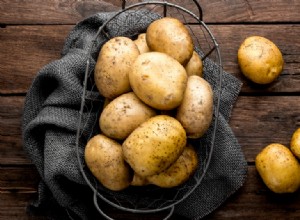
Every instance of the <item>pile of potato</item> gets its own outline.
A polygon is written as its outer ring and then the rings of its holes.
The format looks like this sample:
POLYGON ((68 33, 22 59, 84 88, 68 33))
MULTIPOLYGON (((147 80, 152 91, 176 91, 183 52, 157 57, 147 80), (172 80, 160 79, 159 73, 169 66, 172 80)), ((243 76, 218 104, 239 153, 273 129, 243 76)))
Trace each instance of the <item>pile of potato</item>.
POLYGON ((115 191, 122 190, 131 185, 138 186, 152 184, 165 188, 175 187, 184 183, 196 170, 198 163, 198 156, 193 146, 188 143, 188 138, 201 138, 211 124, 213 113, 213 92, 211 86, 202 76, 202 62, 199 56, 194 50, 193 41, 186 27, 177 19, 166 17, 151 23, 145 33, 140 34, 136 40, 125 37, 114 37, 104 44, 100 51, 94 73, 96 85, 101 95, 106 98, 103 110, 100 115, 99 122, 101 133, 91 138, 85 147, 85 161, 93 175, 107 188, 115 191))

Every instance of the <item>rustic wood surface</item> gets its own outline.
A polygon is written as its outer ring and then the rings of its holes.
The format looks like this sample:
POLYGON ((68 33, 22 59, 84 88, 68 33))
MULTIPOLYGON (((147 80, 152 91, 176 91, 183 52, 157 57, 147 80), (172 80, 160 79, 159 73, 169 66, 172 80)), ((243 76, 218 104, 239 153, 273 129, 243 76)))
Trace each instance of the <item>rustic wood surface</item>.
MULTIPOLYGON (((221 51, 224 70, 239 78, 243 83, 242 90, 233 109, 230 124, 241 146, 248 163, 248 177, 243 187, 206 219, 242 219, 246 218, 257 219, 291 219, 300 218, 300 191, 290 195, 278 195, 269 191, 260 178, 255 168, 254 161, 255 157, 262 148, 272 142, 278 142, 288 146, 292 134, 300 125, 300 1, 294 0, 235 0, 229 1, 213 0, 200 0, 203 11, 203 18, 218 41, 221 51), (283 73, 274 83, 266 86, 258 86, 251 83, 242 76, 237 64, 237 49, 244 38, 251 35, 260 35, 271 39, 282 51, 285 62, 283 73)), ((49 62, 60 58, 60 53, 66 36, 76 23, 88 16, 101 11, 111 11, 120 9, 122 3, 118 0, 87 0, 48 1, 36 0, 25 1, 13 0, 0 0, 0 154, 0 219, 46 219, 45 216, 30 216, 26 211, 26 205, 37 197, 37 186, 40 179, 35 168, 23 150, 21 133, 22 115, 25 95, 32 81, 40 69, 49 62)), ((190 10, 195 10, 190 0, 174 0, 170 2, 183 4, 190 10)), ((131 215, 116 212, 113 216, 120 219, 135 218, 131 215)), ((163 215, 149 216, 149 219, 160 219, 163 215)), ((173 216, 172 219, 181 219, 180 216, 173 216)))

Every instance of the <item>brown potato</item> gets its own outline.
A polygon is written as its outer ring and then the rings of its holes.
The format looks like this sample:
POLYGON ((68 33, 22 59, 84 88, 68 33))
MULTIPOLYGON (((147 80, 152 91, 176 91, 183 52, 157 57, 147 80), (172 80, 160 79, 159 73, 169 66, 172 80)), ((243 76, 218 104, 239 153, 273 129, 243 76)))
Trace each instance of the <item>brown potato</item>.
POLYGON ((203 64, 201 59, 199 55, 194 51, 193 50, 193 54, 191 58, 187 64, 186 64, 185 68, 188 76, 194 75, 198 75, 198 76, 202 77, 203 73, 203 64))
POLYGON ((100 116, 99 121, 100 128, 103 133, 107 136, 114 139, 121 140, 125 139, 130 133, 142 123, 148 119, 156 114, 155 110, 143 103, 133 92, 129 92, 121 95, 113 100, 105 107, 100 116))
POLYGON ((183 126, 186 131, 188 138, 198 138, 204 135, 207 130, 212 122, 213 112, 213 92, 211 87, 209 83, 204 79, 198 76, 194 75, 193 76, 189 76, 187 85, 183 100, 181 104, 177 110, 176 118, 183 126))
POLYGON ((177 120, 172 117, 164 115, 157 115, 147 120, 132 132, 123 143, 123 152, 125 160, 126 160, 138 176, 144 177, 157 174, 168 168, 171 164, 175 162, 181 154, 186 144, 186 133, 182 126, 177 120))
POLYGON ((147 45, 149 46, 150 50, 165 53, 177 60, 181 64, 185 66, 192 56, 194 48, 193 41, 188 30, 181 21, 177 19, 168 17, 164 17, 151 23, 148 27, 146 33, 146 37, 147 45))
POLYGON ((138 97, 144 102, 150 106, 157 109, 162 110, 170 110, 176 108, 182 101, 187 81, 187 76, 186 72, 184 68, 181 64, 171 57, 163 53, 157 52, 150 52, 139 55, 135 61, 132 66, 131 72, 129 72, 129 78, 130 84, 133 90, 138 97))
POLYGON ((112 99, 122 94, 130 91, 131 89, 129 82, 128 73, 130 71, 132 63, 133 63, 140 53, 135 43, 130 39, 126 37, 115 37, 106 42, 101 49, 96 65, 95 70, 94 76, 96 85, 101 95, 107 98, 112 99))
POLYGON ((291 139, 290 146, 292 152, 299 160, 300 158, 300 128, 298 128, 293 134, 291 139))
POLYGON ((276 193, 292 193, 298 190, 300 186, 300 167, 299 163, 292 153, 288 148, 281 144, 276 143, 272 143, 264 148, 256 157, 255 162, 256 168, 262 179, 268 188, 272 191, 276 193))
POLYGON ((134 41, 134 42, 137 46, 140 52, 140 54, 145 53, 150 51, 150 50, 147 44, 146 39, 146 33, 141 33, 143 34, 139 34, 137 39, 135 40, 134 41))
POLYGON ((139 176, 138 174, 134 173, 132 182, 131 183, 132 186, 144 186, 149 184, 148 180, 144 177, 139 176))
POLYGON ((103 186, 111 190, 116 191, 122 190, 128 187, 132 180, 132 171, 128 164, 124 160, 121 145, 117 142, 103 135, 99 134, 90 139, 86 145, 84 157, 86 162, 87 166, 95 177, 103 184, 103 186))
POLYGON ((261 84, 267 84, 272 82, 279 76, 283 69, 284 61, 281 52, 277 46, 270 40, 260 36, 250 36, 245 39, 241 45, 238 51, 238 63, 240 68, 242 72, 247 78, 256 83, 261 84))
POLYGON ((183 152, 177 160, 166 170, 156 175, 151 176, 147 177, 148 184, 150 183, 158 186, 164 188, 169 188, 178 186, 186 182, 195 171, 197 167, 198 163, 198 159, 197 154, 193 147, 194 146, 188 145, 189 146, 185 147, 183 152))

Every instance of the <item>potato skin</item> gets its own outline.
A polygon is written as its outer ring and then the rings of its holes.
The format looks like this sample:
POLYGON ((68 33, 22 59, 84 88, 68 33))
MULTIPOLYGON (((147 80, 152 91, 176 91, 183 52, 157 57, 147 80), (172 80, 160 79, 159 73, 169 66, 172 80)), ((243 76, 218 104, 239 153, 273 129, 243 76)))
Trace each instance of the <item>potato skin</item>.
POLYGON ((111 190, 116 191, 122 190, 128 187, 132 179, 132 171, 128 164, 124 161, 121 145, 117 142, 101 134, 99 134, 90 139, 87 144, 85 150, 84 158, 88 167, 92 173, 103 185, 105 187, 111 190))
POLYGON ((110 102, 103 110, 100 116, 99 123, 101 131, 107 136, 113 139, 122 140, 126 138, 130 133, 142 123, 148 119, 156 114, 155 110, 151 108, 142 102, 133 92, 129 92, 121 95, 110 102))
POLYGON ((182 101, 187 82, 187 75, 185 70, 183 66, 171 57, 163 53, 157 52, 150 52, 139 55, 133 64, 129 77, 130 84, 133 90, 138 97, 144 102, 150 106, 156 109, 163 110, 170 110, 176 108, 182 101))
POLYGON ((193 41, 189 33, 188 29, 184 26, 182 22, 177 19, 168 17, 164 17, 153 22, 148 26, 146 33, 146 38, 147 44, 152 51, 156 51, 165 53, 177 60, 180 64, 184 65, 188 62, 192 55, 194 48, 193 41))
POLYGON ((272 191, 276 193, 292 193, 299 189, 300 183, 300 166, 298 162, 291 152, 288 148, 281 144, 276 143, 272 143, 264 148, 256 157, 255 162, 256 168, 262 179, 268 188, 272 191))
POLYGON ((209 83, 204 79, 198 76, 194 75, 193 76, 189 76, 185 93, 184 92, 184 97, 181 104, 177 110, 176 119, 182 124, 186 131, 188 138, 198 138, 204 135, 211 123, 213 115, 213 92, 211 87, 209 83))
POLYGON ((142 33, 140 34, 139 34, 137 39, 135 40, 134 41, 134 42, 137 46, 140 52, 140 54, 148 52, 150 52, 150 49, 147 44, 146 39, 146 33, 142 33))
POLYGON ((277 46, 273 42, 266 38, 259 36, 250 36, 243 41, 239 48, 237 56, 238 58, 238 63, 241 70, 244 75, 249 79, 254 82, 258 84, 267 84, 272 82, 279 76, 283 69, 284 61, 281 52, 277 46))
POLYGON ((168 168, 172 163, 176 161, 183 151, 186 144, 186 134, 181 124, 175 118, 165 115, 158 115, 151 118, 142 124, 129 135, 122 145, 124 157, 132 168, 139 176, 144 177, 157 174, 168 168))
POLYGON ((118 96, 131 90, 128 77, 128 73, 130 70, 132 64, 139 54, 139 51, 135 43, 130 39, 126 37, 115 37, 106 42, 101 49, 100 53, 97 60, 94 76, 96 85, 101 95, 107 98, 112 99, 118 96))
POLYGON ((201 77, 203 76, 203 64, 201 59, 199 55, 194 51, 193 50, 193 54, 191 58, 185 66, 186 71, 188 76, 195 75, 197 75, 201 77))
POLYGON ((170 188, 178 186, 186 182, 195 171, 197 167, 198 163, 198 159, 197 154, 195 150, 192 145, 189 145, 185 147, 183 152, 177 160, 166 170, 156 175, 151 176, 147 177, 148 182, 163 188, 170 188))

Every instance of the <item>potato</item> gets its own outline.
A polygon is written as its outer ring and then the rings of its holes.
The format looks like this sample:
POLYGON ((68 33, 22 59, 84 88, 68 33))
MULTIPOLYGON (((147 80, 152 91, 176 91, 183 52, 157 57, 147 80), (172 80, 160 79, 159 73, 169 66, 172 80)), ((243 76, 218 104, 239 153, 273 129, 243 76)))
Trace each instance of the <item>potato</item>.
POLYGON ((148 180, 144 177, 139 176, 138 174, 134 173, 132 182, 131 183, 132 186, 144 186, 149 184, 148 180))
POLYGON ((211 87, 209 83, 204 79, 198 76, 194 75, 193 76, 189 76, 186 89, 183 100, 181 104, 177 110, 176 118, 183 126, 186 131, 188 138, 198 138, 204 135, 207 130, 212 122, 213 112, 213 92, 211 87))
POLYGON ((129 92, 119 96, 110 102, 103 110, 100 116, 99 123, 101 131, 107 136, 114 139, 121 140, 125 139, 130 133, 142 123, 148 119, 156 114, 155 110, 154 110, 142 102, 133 92, 129 92))
POLYGON ((188 30, 181 21, 177 19, 168 17, 164 17, 153 22, 148 26, 146 33, 146 39, 148 47, 153 51, 162 52, 167 54, 175 59, 180 63, 185 66, 192 56, 194 48, 193 41, 188 30))
POLYGON ((249 79, 254 82, 258 84, 267 84, 272 82, 279 76, 283 69, 284 61, 281 53, 278 47, 270 40, 263 37, 257 36, 250 36, 244 40, 240 47, 238 51, 238 63, 243 74, 249 79))
POLYGON ((272 143, 264 148, 256 157, 255 162, 256 168, 262 179, 268 188, 272 191, 276 193, 292 193, 299 189, 300 183, 300 166, 297 160, 292 153, 288 148, 281 144, 276 143, 272 143))
POLYGON ((293 133, 290 144, 290 148, 293 154, 299 159, 300 159, 300 128, 299 128, 293 133))
POLYGON ((130 39, 126 37, 115 37, 106 42, 103 46, 101 50, 96 63, 94 76, 96 85, 101 95, 107 98, 112 99, 124 93, 131 91, 129 82, 128 73, 131 68, 132 64, 139 54, 139 51, 135 43, 130 39))
POLYGON ((99 134, 90 139, 86 145, 84 157, 86 162, 87 166, 95 177, 103 184, 103 186, 111 190, 116 191, 122 190, 128 187, 132 180, 132 171, 128 164, 124 160, 121 145, 117 142, 101 134, 99 134))
POLYGON ((129 76, 130 85, 137 96, 144 102, 150 106, 157 109, 162 110, 169 110, 177 107, 181 103, 186 86, 187 82, 187 76, 186 72, 184 68, 181 64, 171 57, 163 53, 157 52, 150 52, 139 55, 133 64, 129 76))
POLYGON ((146 39, 146 33, 141 33, 143 34, 139 34, 137 39, 135 40, 134 41, 134 42, 137 46, 139 50, 140 54, 145 53, 150 51, 150 50, 147 44, 146 39))
POLYGON ((186 182, 195 171, 197 167, 198 163, 198 159, 197 154, 192 145, 187 145, 189 146, 185 147, 183 152, 177 160, 166 170, 156 175, 151 176, 147 177, 147 181, 152 184, 156 185, 163 188, 169 188, 178 186, 186 182))
POLYGON ((144 177, 157 174, 168 168, 171 164, 175 162, 181 154, 186 144, 186 133, 182 126, 177 120, 172 117, 164 115, 157 115, 147 120, 132 132, 123 143, 123 152, 125 160, 126 160, 138 176, 144 177))
POLYGON ((193 50, 193 54, 191 58, 186 65, 185 68, 188 76, 194 75, 198 75, 198 76, 202 77, 203 73, 203 64, 201 59, 199 55, 194 51, 193 50))

